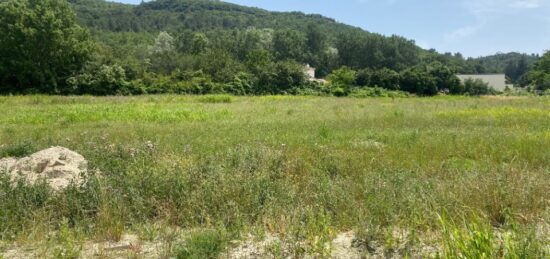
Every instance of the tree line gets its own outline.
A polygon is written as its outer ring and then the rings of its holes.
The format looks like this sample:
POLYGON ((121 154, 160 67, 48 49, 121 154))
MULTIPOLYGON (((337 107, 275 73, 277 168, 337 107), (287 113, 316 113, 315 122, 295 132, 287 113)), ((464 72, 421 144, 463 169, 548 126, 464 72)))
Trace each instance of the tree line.
POLYGON ((1 0, 0 5, 0 65, 0 93, 92 94, 97 95, 163 93, 186 93, 191 94, 228 93, 240 95, 283 94, 319 94, 348 95, 361 88, 376 88, 425 95, 433 95, 443 92, 454 94, 470 94, 489 93, 490 89, 479 82, 460 83, 455 73, 482 73, 486 71, 505 70, 512 76, 511 81, 528 85, 535 84, 538 90, 548 89, 546 76, 550 68, 543 65, 547 55, 535 63, 538 57, 521 55, 505 59, 465 59, 459 54, 440 54, 432 50, 422 50, 413 41, 397 36, 386 37, 341 24, 324 17, 299 13, 276 13, 215 1, 193 0, 159 0, 135 6, 111 3, 100 0, 1 0), (304 72, 305 63, 317 68, 317 77, 328 79, 327 85, 309 80, 304 72))

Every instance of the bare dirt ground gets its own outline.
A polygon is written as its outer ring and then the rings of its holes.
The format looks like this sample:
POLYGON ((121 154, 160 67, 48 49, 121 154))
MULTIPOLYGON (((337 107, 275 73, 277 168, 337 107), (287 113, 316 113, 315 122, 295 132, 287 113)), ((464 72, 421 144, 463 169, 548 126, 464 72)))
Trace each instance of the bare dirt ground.
MULTIPOLYGON (((80 253, 80 258, 113 258, 117 259, 128 258, 161 258, 164 247, 161 242, 148 242, 140 240, 137 235, 123 235, 121 240, 117 242, 86 242, 82 245, 80 253)), ((23 246, 11 245, 5 247, 5 251, 0 253, 0 258, 11 259, 16 259, 47 258, 52 257, 58 247, 30 246, 23 246)))

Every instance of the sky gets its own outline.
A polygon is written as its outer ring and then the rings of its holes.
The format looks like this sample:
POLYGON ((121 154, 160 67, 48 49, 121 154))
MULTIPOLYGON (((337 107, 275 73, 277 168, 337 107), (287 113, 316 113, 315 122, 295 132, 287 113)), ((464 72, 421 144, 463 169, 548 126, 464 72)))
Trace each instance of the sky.
MULTIPOLYGON (((225 0, 229 2, 247 6, 252 6, 274 11, 301 11, 305 13, 321 14, 341 22, 362 28, 369 31, 389 35, 396 34, 416 41, 418 45, 426 49, 433 48, 440 52, 459 52, 468 57, 474 57, 512 51, 541 54, 545 51, 550 49, 550 0, 225 0)), ((142 0, 116 0, 117 2, 138 3, 142 0)))

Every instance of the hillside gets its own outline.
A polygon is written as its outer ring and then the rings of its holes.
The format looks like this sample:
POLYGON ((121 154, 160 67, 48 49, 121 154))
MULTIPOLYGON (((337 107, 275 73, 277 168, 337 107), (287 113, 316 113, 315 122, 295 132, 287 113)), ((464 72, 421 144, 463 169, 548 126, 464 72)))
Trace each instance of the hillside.
POLYGON ((5 60, 0 80, 4 88, 1 92, 39 92, 85 94, 121 94, 166 93, 297 94, 304 91, 310 93, 347 95, 360 87, 381 87, 390 90, 402 90, 421 95, 432 95, 441 92, 463 93, 455 73, 507 72, 513 81, 517 81, 525 74, 536 57, 518 54, 501 59, 493 57, 467 60, 459 53, 439 53, 434 50, 425 50, 416 45, 415 41, 396 35, 386 36, 341 23, 320 15, 297 12, 275 12, 212 0, 157 0, 134 5, 116 3, 100 0, 50 0, 46 3, 27 1, 2 0, 3 24, 18 24, 20 17, 29 16, 22 21, 28 21, 21 28, 6 26, 0 28, 4 34, 13 33, 13 37, 5 37, 5 55, 14 57, 5 60), (58 21, 55 33, 62 30, 65 36, 53 39, 49 31, 41 29, 42 36, 26 34, 42 23, 48 28, 53 23, 42 12, 43 8, 50 9, 58 21), (330 88, 311 85, 303 73, 305 63, 316 68, 316 77, 333 79, 330 88), (23 43, 27 49, 15 52, 10 49, 23 43), (72 50, 73 54, 55 52, 59 49, 72 50), (46 61, 54 60, 61 66, 53 66, 46 61), (75 61, 69 69, 63 64, 75 61), (20 68, 14 68, 13 61, 19 62, 20 68), (34 62, 40 55, 44 62, 34 62), (42 39, 50 39, 50 43, 45 45, 42 39), (31 41, 40 41, 39 46, 31 41), (31 19, 42 19, 37 23, 31 19))
POLYGON ((485 69, 484 73, 504 73, 514 82, 519 81, 527 72, 531 70, 534 64, 540 57, 534 54, 530 55, 516 52, 509 53, 496 53, 498 54, 478 58, 477 60, 482 64, 485 69))
POLYGON ((339 23, 332 19, 317 15, 309 15, 299 12, 271 12, 258 8, 246 7, 220 1, 206 0, 160 0, 143 3, 139 5, 132 5, 109 2, 102 0, 70 0, 78 14, 78 18, 81 23, 89 28, 105 31, 120 32, 140 32, 177 31, 183 29, 188 29, 196 31, 202 31, 216 29, 245 29, 250 27, 280 29, 292 29, 305 31, 309 24, 315 24, 321 27, 325 33, 334 36, 344 32, 365 32, 358 28, 339 23))
POLYGON ((415 45, 413 41, 396 36, 388 37, 365 31, 359 28, 337 22, 333 19, 315 14, 306 14, 299 12, 272 12, 257 8, 247 7, 215 0, 160 0, 134 5, 123 4, 98 0, 70 0, 78 14, 79 22, 89 28, 96 31, 120 33, 125 32, 135 32, 157 33, 161 31, 177 32, 184 30, 201 31, 224 30, 240 30, 253 27, 258 28, 268 28, 276 30, 289 29, 306 32, 309 25, 314 24, 325 34, 331 44, 335 44, 338 37, 344 34, 358 34, 366 38, 376 39, 387 45, 392 45, 392 42, 399 41, 405 45, 402 49, 396 48, 393 52, 403 52, 403 48, 412 48, 415 54, 407 57, 414 59, 421 57, 425 59, 434 59, 453 67, 460 73, 505 73, 516 82, 538 58, 537 56, 518 53, 501 53, 489 56, 466 60, 460 55, 440 55, 433 52, 425 51, 415 45), (520 66, 518 71, 514 71, 514 66, 520 66))
MULTIPOLYGON (((422 51, 413 41, 397 36, 386 37, 382 35, 365 31, 359 28, 339 23, 332 19, 319 15, 296 12, 271 12, 256 8, 246 7, 219 1, 201 0, 160 0, 143 3, 139 5, 130 5, 107 2, 102 0, 70 0, 77 13, 79 22, 93 31, 97 38, 115 48, 120 46, 120 35, 125 35, 124 38, 131 37, 137 33, 152 44, 152 35, 156 36, 161 31, 166 31, 176 38, 186 31, 201 32, 207 34, 209 41, 224 46, 231 44, 223 41, 251 28, 271 30, 269 37, 273 38, 276 31, 290 31, 291 45, 306 45, 294 52, 307 53, 312 45, 319 44, 317 52, 324 52, 328 47, 338 50, 344 64, 355 68, 372 67, 388 67, 398 70, 418 63, 422 51), (314 42, 297 43, 294 41, 304 39, 313 25, 319 38, 314 42), (116 38, 115 42, 109 42, 116 38)), ((313 63, 318 67, 323 67, 316 58, 292 56, 288 57, 302 62, 313 63)), ((325 74, 335 67, 326 67, 325 74)), ((125 46, 125 49, 132 48, 136 46, 125 46)))

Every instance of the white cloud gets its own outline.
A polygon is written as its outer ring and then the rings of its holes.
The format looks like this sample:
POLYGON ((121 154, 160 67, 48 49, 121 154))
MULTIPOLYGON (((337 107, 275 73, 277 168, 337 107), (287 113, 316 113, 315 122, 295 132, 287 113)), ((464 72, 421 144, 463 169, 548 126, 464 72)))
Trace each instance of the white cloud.
POLYGON ((480 25, 475 25, 477 26, 467 26, 456 29, 456 30, 446 34, 444 36, 445 41, 450 41, 450 42, 466 38, 473 35, 479 31, 481 27, 480 25))
POLYGON ((541 3, 542 4, 540 0, 513 0, 515 1, 510 1, 509 6, 509 7, 513 8, 528 9, 541 7, 541 3))
POLYGON ((475 15, 485 15, 503 13, 508 13, 521 12, 527 9, 534 9, 543 7, 548 4, 548 0, 464 0, 463 4, 469 12, 475 15))
POLYGON ((444 35, 444 41, 451 42, 467 38, 483 32, 491 24, 505 16, 527 13, 545 8, 550 11, 549 4, 550 0, 461 0, 463 6, 467 12, 473 15, 474 20, 470 24, 458 28, 444 35))

